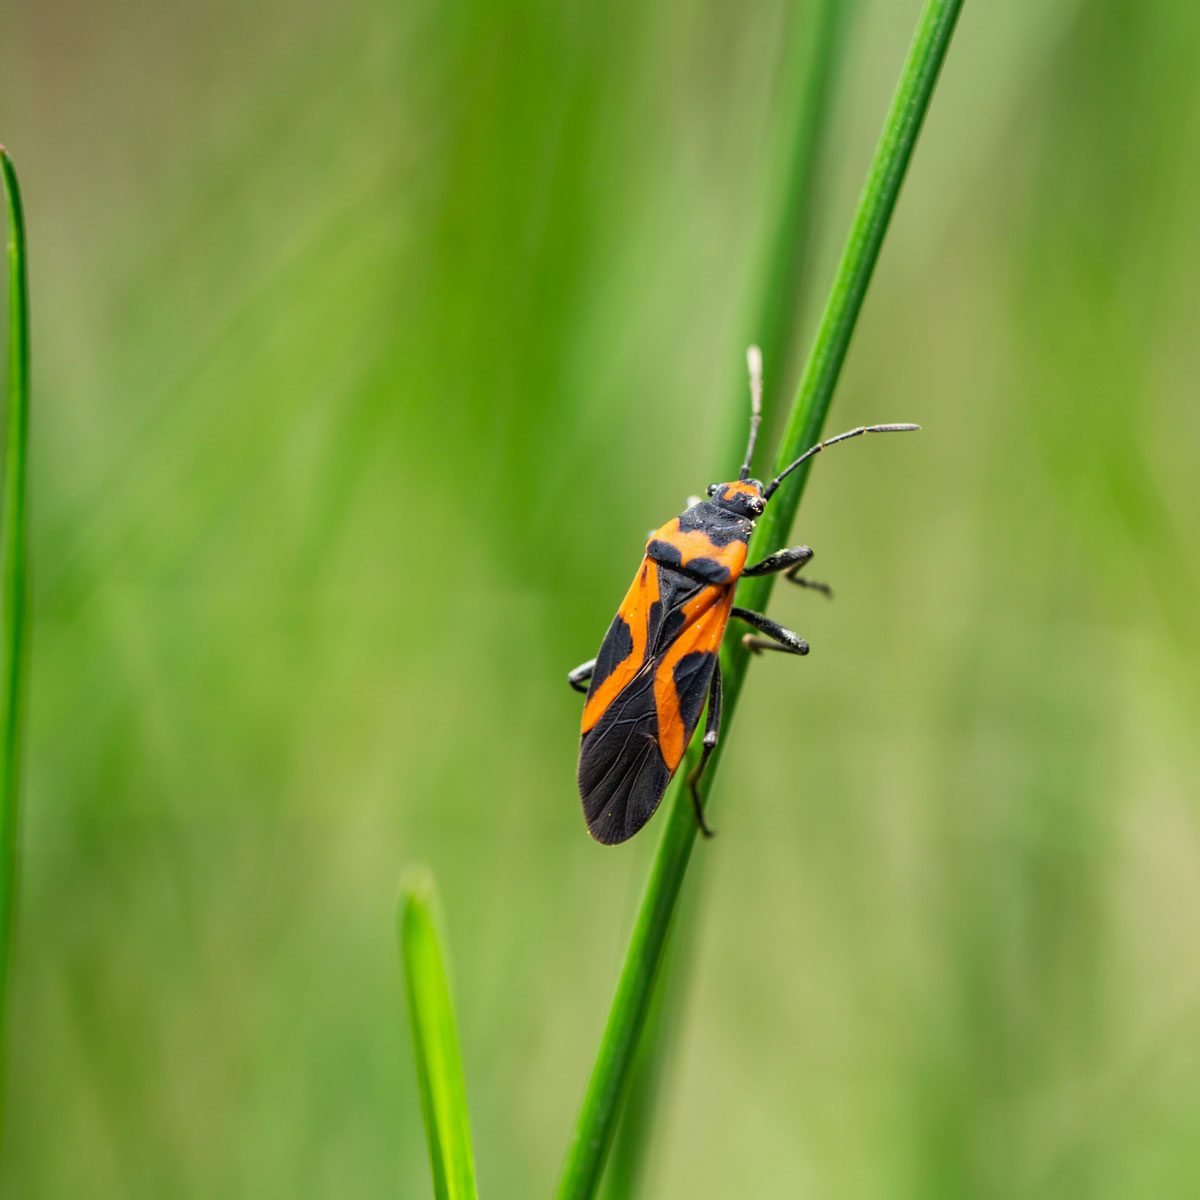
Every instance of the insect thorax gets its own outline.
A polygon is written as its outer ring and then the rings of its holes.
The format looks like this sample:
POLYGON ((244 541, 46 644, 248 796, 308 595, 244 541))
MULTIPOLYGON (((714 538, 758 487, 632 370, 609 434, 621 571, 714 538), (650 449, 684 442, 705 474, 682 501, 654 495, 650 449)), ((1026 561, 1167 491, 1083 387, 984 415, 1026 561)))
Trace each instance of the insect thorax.
POLYGON ((647 542, 646 551, 648 557, 664 566, 681 568, 714 584, 726 583, 736 579, 744 566, 749 538, 753 530, 753 522, 721 509, 716 505, 706 501, 697 504, 656 531, 647 542))

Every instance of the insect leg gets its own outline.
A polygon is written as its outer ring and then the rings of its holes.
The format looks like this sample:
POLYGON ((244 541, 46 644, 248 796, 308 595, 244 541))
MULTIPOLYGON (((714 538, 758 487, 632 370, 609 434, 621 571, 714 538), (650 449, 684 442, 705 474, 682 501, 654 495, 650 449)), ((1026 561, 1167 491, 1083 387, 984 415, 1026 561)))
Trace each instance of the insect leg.
POLYGON ((758 612, 734 606, 731 610, 731 616, 741 619, 768 636, 764 638, 757 638, 747 634, 742 641, 752 653, 758 653, 764 650, 770 650, 799 655, 806 655, 809 651, 808 643, 801 637, 758 612))
POLYGON ((706 837, 712 837, 714 832, 706 823, 698 790, 698 783, 704 772, 712 752, 717 744, 721 724, 722 690, 721 671, 719 663, 715 667, 710 686, 705 734, 703 739, 701 756, 696 766, 688 776, 688 785, 691 795, 696 822, 702 834, 706 837))
POLYGON ((788 581, 803 587, 821 592, 832 599, 832 590, 828 584, 799 577, 799 573, 813 556, 813 552, 808 546, 796 546, 779 550, 761 561, 745 569, 742 574, 746 576, 760 576, 785 571, 788 581))
POLYGON ((567 677, 569 685, 575 690, 585 694, 588 690, 587 683, 591 679, 597 659, 592 659, 571 670, 567 677))
POLYGON ((808 546, 794 546, 779 550, 757 563, 747 567, 741 572, 745 576, 757 576, 775 573, 791 568, 798 569, 808 562, 813 556, 814 552, 808 546))

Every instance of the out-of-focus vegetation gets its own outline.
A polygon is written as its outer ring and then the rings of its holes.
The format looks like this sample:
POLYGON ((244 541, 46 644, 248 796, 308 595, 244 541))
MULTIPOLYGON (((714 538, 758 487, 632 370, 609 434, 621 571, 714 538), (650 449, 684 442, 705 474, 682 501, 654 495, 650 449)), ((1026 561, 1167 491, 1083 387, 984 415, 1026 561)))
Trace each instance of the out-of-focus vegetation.
MULTIPOLYGON (((608 852, 586 838, 573 784, 579 706, 562 673, 593 652, 650 528, 710 480, 730 409, 759 228, 778 174, 769 150, 787 6, 418 4, 84 5, 10 4, 0 26, 0 136, 20 161, 31 243, 37 407, 33 441, 34 634, 20 912, 11 1002, 5 1192, 25 1198, 414 1196, 430 1187, 391 926, 400 867, 415 856, 432 863, 448 910, 481 1192, 500 1197, 549 1192, 601 1026, 654 833, 608 852)), ((918 420, 920 437, 850 446, 817 463, 799 528, 837 602, 780 589, 772 610, 812 641, 808 660, 756 663, 724 765, 697 962, 651 1164, 650 1195, 1183 1198, 1200 1190, 1200 850, 1196 406, 1200 172, 1200 9, 1186 2, 1019 3, 967 6, 831 419, 918 420)), ((812 271, 822 293, 919 5, 857 4, 835 105, 812 271)))
MULTIPOLYGON (((29 625, 28 586, 28 535, 29 313, 23 209, 15 166, 4 147, 0 145, 0 188, 5 228, 8 315, 5 408, 4 480, 0 495, 0 657, 0 1043, 0 1087, 3 1073, 9 973, 16 893, 18 804, 29 625)), ((2 1139, 3 1098, 0 1094, 0 1135, 2 1139)))

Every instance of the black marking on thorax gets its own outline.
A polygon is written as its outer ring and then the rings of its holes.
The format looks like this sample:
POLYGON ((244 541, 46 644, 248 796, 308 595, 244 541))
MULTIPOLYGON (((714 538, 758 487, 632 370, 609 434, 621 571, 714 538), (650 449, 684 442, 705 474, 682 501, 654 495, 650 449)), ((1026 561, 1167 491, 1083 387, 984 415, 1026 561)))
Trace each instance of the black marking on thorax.
POLYGON ((709 501, 701 501, 684 512, 679 518, 681 532, 703 531, 716 546, 724 546, 736 541, 749 542, 754 526, 750 520, 724 510, 709 501))
POLYGON ((703 584, 722 585, 730 582, 731 574, 728 566, 712 558, 702 556, 690 559, 684 567, 680 549, 669 542, 654 538, 647 546, 646 555, 660 565, 703 584))

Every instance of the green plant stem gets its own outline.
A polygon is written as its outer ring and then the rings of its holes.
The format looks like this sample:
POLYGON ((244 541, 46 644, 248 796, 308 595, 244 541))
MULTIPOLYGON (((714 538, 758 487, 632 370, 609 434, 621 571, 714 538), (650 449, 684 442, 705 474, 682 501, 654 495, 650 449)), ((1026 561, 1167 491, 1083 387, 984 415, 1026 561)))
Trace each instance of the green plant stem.
POLYGON ((692 944, 699 930, 696 909, 698 898, 696 872, 692 871, 690 895, 686 895, 669 933, 664 960, 651 994, 649 1011, 636 1050, 626 1096, 621 1108, 610 1159, 603 1175, 602 1195, 607 1200, 632 1200, 644 1185, 649 1147, 661 1116, 658 1106, 668 1065, 675 1056, 686 993, 685 982, 695 948, 692 944))
MULTIPOLYGON (((878 256, 963 0, 927 0, 877 147, 776 460, 778 470, 818 440, 878 256)), ((596 1193, 662 956, 663 948, 697 833, 686 790, 686 763, 667 797, 665 825, 622 968, 610 1013, 568 1151, 557 1194, 560 1200, 586 1200, 596 1193)), ((792 525, 808 471, 802 467, 784 483, 758 525, 750 546, 752 559, 777 549, 792 525)), ((732 640, 721 649, 725 686, 724 732, 726 741, 744 680, 748 655, 739 641, 732 640)), ((765 607, 774 581, 768 576, 743 581, 738 602, 757 608, 765 607)), ((720 747, 701 787, 706 799, 719 764, 720 747)))
MULTIPOLYGON (((757 303, 744 330, 739 349, 752 341, 761 347, 767 367, 763 399, 766 423, 784 406, 790 360, 809 279, 807 268, 815 227, 816 188, 829 121, 830 101, 844 53, 847 27, 854 8, 854 0, 820 0, 812 19, 804 19, 799 8, 792 12, 779 103, 782 120, 771 142, 770 163, 781 162, 780 187, 767 189, 773 203, 763 224, 767 232, 761 247, 757 303)), ((632 1200, 644 1181, 646 1152, 656 1130, 666 1062, 678 1037, 678 1001, 683 997, 696 941, 700 880, 695 869, 691 872, 691 903, 686 900, 675 919, 675 931, 651 999, 651 1009, 639 1043, 604 1180, 604 1196, 616 1200, 632 1200)), ((731 404, 724 470, 732 474, 741 465, 746 433, 744 408, 731 404)), ((739 368, 730 395, 745 396, 745 360, 740 352, 731 357, 739 368)))
POLYGON ((23 705, 27 604, 26 492, 29 407, 29 320, 25 225, 19 185, 13 163, 6 150, 0 146, 0 163, 8 227, 8 414, 2 526, 0 530, 0 561, 3 573, 0 583, 0 761, 0 1123, 3 1115, 3 1070, 7 1007, 16 889, 20 733, 23 705))
POLYGON ((439 931, 435 888, 427 871, 415 872, 403 889, 398 920, 399 947, 404 973, 420 1095, 430 1155, 436 1200, 476 1200, 474 1161, 465 1085, 446 960, 439 931))

